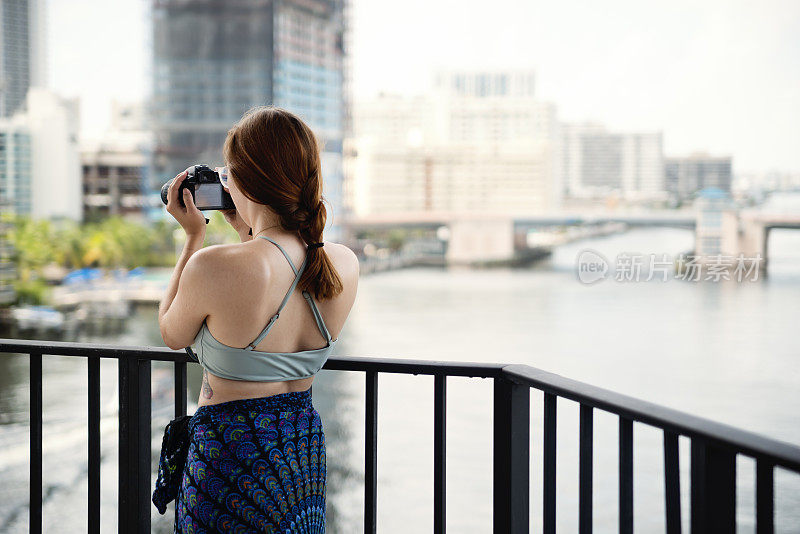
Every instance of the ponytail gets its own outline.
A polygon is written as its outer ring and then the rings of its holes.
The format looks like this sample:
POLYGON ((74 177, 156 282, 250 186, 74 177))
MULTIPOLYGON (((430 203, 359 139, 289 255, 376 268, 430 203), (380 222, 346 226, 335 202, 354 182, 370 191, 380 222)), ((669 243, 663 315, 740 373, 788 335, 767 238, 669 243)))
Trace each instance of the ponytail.
MULTIPOLYGON (((317 140, 310 128, 297 116, 281 108, 266 106, 251 109, 229 130, 224 146, 224 155, 230 174, 243 194, 254 202, 268 206, 278 214, 283 230, 297 232, 307 245, 323 241, 323 232, 327 219, 327 211, 322 194, 321 162, 317 140)), ((318 300, 330 299, 343 292, 343 283, 323 246, 307 248, 308 257, 305 270, 298 283, 301 289, 309 292, 318 300)))

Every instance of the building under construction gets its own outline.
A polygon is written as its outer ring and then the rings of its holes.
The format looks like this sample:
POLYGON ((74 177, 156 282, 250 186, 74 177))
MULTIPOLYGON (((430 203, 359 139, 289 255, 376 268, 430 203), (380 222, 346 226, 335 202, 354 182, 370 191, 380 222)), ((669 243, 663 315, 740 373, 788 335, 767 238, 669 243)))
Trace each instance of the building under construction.
POLYGON ((347 114, 344 92, 344 14, 346 0, 156 0, 153 5, 153 125, 155 140, 151 172, 153 192, 160 189, 160 185, 194 163, 222 164, 222 146, 227 130, 252 106, 270 104, 286 108, 302 117, 313 129, 325 147, 322 153, 325 197, 335 210, 341 205, 342 159, 342 142, 347 114))

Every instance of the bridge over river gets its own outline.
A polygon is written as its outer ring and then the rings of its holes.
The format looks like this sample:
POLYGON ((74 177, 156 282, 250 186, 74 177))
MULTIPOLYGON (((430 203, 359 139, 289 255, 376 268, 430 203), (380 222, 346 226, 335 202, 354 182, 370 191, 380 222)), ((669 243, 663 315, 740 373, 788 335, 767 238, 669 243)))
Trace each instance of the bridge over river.
MULTIPOLYGON (((616 224, 617 228, 658 227, 682 228, 694 231, 698 239, 712 235, 719 240, 720 254, 736 256, 742 254, 752 257, 759 255, 766 262, 768 255, 768 238, 770 230, 778 228, 800 229, 800 215, 788 212, 770 213, 757 210, 720 210, 719 223, 710 230, 701 210, 658 211, 619 213, 615 212, 569 213, 556 213, 535 215, 498 213, 438 212, 389 213, 347 218, 343 223, 351 235, 363 231, 378 231, 398 228, 431 230, 447 241, 445 260, 446 264, 470 264, 490 262, 514 262, 531 250, 527 237, 530 232, 536 230, 579 228, 601 228, 616 224)), ((546 249, 556 246, 573 238, 540 247, 546 249)), ((585 232, 586 237, 597 236, 596 232, 585 232)))

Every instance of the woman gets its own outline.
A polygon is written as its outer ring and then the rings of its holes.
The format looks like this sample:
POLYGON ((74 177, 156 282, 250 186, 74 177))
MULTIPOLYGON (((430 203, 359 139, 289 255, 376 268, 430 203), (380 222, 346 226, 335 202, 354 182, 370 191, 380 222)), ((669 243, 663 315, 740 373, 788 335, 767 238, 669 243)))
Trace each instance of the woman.
MULTIPOLYGON (((167 346, 176 350, 193 345, 204 375, 197 410, 185 426, 185 465, 176 478, 176 532, 273 532, 324 533, 326 467, 324 434, 320 417, 311 401, 311 383, 337 341, 356 296, 359 267, 355 254, 344 245, 321 241, 327 215, 323 201, 320 156, 314 134, 298 117, 280 108, 264 107, 251 110, 229 131, 223 148, 227 168, 221 169, 220 178, 237 208, 224 213, 227 221, 237 230, 242 243, 202 248, 207 221, 184 189, 184 209, 178 199, 179 186, 188 173, 178 175, 169 189, 167 209, 186 231, 186 241, 159 309, 160 332, 167 346)), ((167 430, 154 500, 162 513, 170 499, 161 491, 174 451, 166 451, 166 443, 176 438, 167 430)))

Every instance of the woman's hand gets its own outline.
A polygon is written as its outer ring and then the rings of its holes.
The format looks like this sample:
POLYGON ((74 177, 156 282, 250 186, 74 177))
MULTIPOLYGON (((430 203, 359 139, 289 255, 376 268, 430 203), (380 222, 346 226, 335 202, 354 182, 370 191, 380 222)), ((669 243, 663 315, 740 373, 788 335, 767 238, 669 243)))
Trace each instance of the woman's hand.
POLYGON ((242 219, 237 210, 233 209, 228 210, 222 210, 225 219, 236 231, 239 235, 242 242, 253 239, 250 234, 250 228, 242 219))
POLYGON ((206 228, 206 218, 195 205, 191 192, 187 189, 183 189, 183 199, 185 206, 181 206, 178 196, 178 192, 181 184, 188 176, 188 169, 176 177, 169 186, 167 197, 168 201, 167 206, 167 212, 173 216, 185 231, 188 238, 194 238, 199 239, 201 243, 205 236, 206 228))

